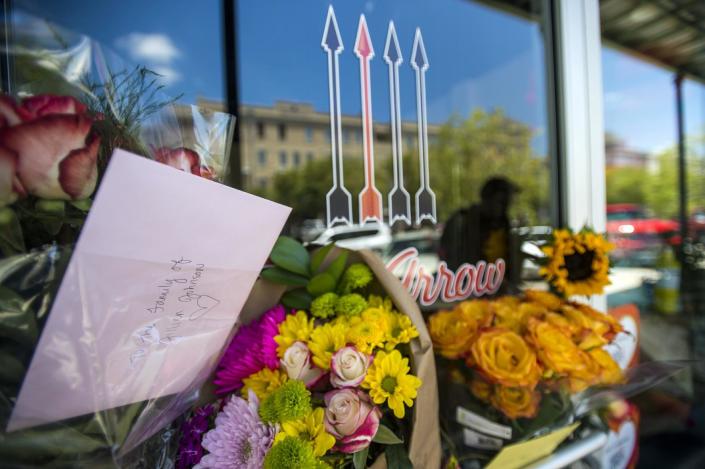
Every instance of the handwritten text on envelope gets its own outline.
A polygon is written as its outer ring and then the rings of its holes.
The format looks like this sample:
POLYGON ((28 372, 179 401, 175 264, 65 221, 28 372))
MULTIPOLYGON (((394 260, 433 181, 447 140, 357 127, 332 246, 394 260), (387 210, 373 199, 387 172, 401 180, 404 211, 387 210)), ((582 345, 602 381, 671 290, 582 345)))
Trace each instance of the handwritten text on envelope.
POLYGON ((291 209, 231 188, 119 150, 111 160, 68 267, 21 390, 8 430, 20 429, 184 391, 197 384, 222 347, 291 209))

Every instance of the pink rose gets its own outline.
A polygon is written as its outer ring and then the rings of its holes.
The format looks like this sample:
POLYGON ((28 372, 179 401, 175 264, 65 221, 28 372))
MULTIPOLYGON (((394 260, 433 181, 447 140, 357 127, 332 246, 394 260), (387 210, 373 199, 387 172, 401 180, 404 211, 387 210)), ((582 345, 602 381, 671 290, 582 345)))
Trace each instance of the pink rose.
MULTIPOLYGON (((100 140, 92 131, 93 120, 86 112, 86 107, 74 98, 63 96, 42 95, 23 100, 18 107, 5 95, 0 100, 0 146, 7 152, 14 154, 16 159, 16 176, 13 180, 12 189, 15 195, 22 195, 26 192, 42 198, 70 200, 85 199, 93 193, 97 179, 97 158, 100 140)), ((13 199, 7 195, 7 181, 0 182, 0 200, 13 199)))
POLYGON ((333 435, 337 441, 333 449, 345 453, 354 453, 368 447, 378 430, 381 412, 371 401, 369 396, 364 392, 357 389, 346 388, 331 391, 325 394, 324 398, 326 407, 324 420, 326 431, 333 435))
POLYGON ((185 172, 189 173, 209 179, 214 179, 213 173, 208 167, 201 165, 199 154, 194 151, 185 147, 173 148, 162 147, 154 150, 154 156, 156 160, 167 165, 185 172))
POLYGON ((324 375, 324 371, 314 366, 311 361, 311 353, 307 346, 304 342, 296 341, 285 351, 284 356, 281 360, 282 367, 285 369, 290 379, 296 379, 304 382, 308 388, 315 386, 324 375))
POLYGON ((372 361, 372 356, 360 352, 353 346, 346 346, 337 351, 331 358, 331 374, 330 379, 331 385, 337 388, 350 387, 356 387, 364 380, 368 368, 372 361))

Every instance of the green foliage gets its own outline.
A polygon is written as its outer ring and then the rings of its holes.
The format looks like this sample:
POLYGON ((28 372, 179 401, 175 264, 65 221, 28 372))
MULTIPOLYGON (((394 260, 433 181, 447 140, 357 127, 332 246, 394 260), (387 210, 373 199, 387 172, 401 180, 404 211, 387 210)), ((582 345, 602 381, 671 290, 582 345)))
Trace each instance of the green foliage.
POLYGON ((270 258, 275 265, 294 273, 306 276, 310 274, 309 263, 310 265, 310 257, 305 247, 301 244, 292 238, 284 236, 280 236, 277 240, 273 248, 270 258))
POLYGON ((367 460, 368 456, 369 446, 353 454, 353 463, 354 469, 365 469, 367 466, 367 460))
POLYGON ((392 430, 384 425, 380 424, 376 433, 372 441, 377 443, 389 445, 400 444, 404 442, 396 436, 392 430))
POLYGON ((324 247, 310 255, 304 246, 292 238, 281 236, 276 242, 270 257, 275 266, 264 269, 261 274, 263 279, 296 288, 287 291, 282 297, 282 302, 286 307, 298 309, 312 309, 316 317, 327 317, 342 308, 346 313, 362 311, 366 306, 366 302, 362 296, 346 294, 355 290, 360 290, 369 284, 374 278, 372 272, 365 264, 355 263, 346 268, 348 251, 341 251, 324 269, 323 264, 333 246, 332 244, 324 247), (341 299, 333 292, 337 291, 345 294, 341 299))
POLYGON ((616 167, 606 169, 606 191, 607 203, 632 203, 642 205, 646 202, 646 187, 645 183, 649 176, 645 168, 633 167, 616 167))

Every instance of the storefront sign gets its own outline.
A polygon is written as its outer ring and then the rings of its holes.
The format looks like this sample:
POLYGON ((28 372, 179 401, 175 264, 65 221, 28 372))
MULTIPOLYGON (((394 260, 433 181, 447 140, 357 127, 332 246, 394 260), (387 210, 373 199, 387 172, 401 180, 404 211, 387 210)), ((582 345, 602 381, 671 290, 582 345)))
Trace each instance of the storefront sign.
POLYGON ((394 272, 403 267, 402 284, 418 302, 425 306, 431 305, 440 300, 447 303, 466 299, 472 296, 478 297, 496 293, 502 284, 507 266, 502 258, 490 263, 481 261, 474 265, 466 263, 461 265, 455 272, 450 270, 444 261, 439 262, 435 276, 431 275, 420 263, 418 249, 411 247, 397 253, 387 264, 387 269, 394 272))

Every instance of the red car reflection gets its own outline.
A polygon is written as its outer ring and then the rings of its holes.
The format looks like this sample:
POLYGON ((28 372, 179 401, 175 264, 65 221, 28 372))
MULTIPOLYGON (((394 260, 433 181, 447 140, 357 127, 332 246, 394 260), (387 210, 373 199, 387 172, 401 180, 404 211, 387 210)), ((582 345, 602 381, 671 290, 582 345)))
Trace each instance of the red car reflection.
POLYGON ((669 240, 678 233, 679 225, 676 221, 648 216, 644 209, 636 204, 620 203, 620 204, 607 204, 607 233, 610 240, 615 244, 616 248, 612 256, 615 261, 626 261, 630 264, 644 266, 652 265, 661 247, 669 240))

